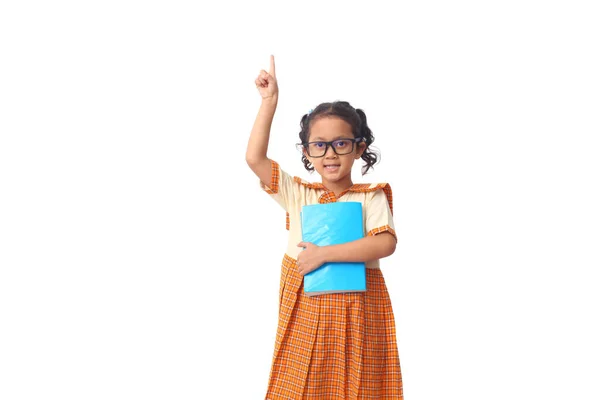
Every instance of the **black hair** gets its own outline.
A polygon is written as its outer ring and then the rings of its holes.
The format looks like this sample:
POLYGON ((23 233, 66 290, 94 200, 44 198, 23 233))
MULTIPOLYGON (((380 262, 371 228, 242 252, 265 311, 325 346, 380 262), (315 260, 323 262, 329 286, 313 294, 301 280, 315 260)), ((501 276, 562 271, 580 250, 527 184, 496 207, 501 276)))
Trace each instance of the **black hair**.
MULTIPOLYGON (((364 162, 362 169, 362 175, 365 175, 379 160, 380 154, 369 146, 374 142, 374 135, 367 124, 367 119, 363 110, 354 108, 347 101, 333 101, 319 104, 315 109, 303 116, 300 123, 301 129, 299 135, 301 143, 304 144, 308 142, 311 124, 316 120, 323 117, 337 117, 345 121, 352 127, 352 131, 355 138, 363 138, 366 147, 361 157, 364 162)), ((314 168, 303 152, 302 159, 306 170, 313 172, 314 168)))

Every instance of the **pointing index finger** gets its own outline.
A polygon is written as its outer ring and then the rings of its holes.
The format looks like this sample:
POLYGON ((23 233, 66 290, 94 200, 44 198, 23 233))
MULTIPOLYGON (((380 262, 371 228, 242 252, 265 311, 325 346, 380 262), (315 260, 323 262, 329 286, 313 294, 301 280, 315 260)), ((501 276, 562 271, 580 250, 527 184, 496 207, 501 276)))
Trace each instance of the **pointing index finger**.
POLYGON ((272 54, 270 57, 270 64, 269 73, 271 76, 276 77, 275 66, 274 57, 272 54))

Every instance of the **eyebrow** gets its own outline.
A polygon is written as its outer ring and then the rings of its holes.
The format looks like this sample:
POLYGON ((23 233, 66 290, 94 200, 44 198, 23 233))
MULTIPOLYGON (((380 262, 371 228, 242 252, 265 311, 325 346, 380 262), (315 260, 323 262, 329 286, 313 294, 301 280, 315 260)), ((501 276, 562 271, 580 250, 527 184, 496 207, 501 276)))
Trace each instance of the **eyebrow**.
MULTIPOLYGON (((334 138, 333 141, 340 139, 353 139, 355 138, 350 138, 343 135, 339 135, 334 138)), ((312 141, 327 141, 324 138, 320 137, 316 137, 312 139, 314 140, 312 141)))

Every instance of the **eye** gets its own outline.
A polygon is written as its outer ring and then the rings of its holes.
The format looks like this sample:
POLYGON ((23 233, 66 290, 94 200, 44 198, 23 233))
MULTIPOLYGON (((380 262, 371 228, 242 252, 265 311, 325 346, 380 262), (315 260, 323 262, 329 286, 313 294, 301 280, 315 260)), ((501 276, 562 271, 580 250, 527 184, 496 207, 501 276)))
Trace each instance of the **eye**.
POLYGON ((348 141, 344 140, 341 140, 333 142, 333 145, 337 148, 343 148, 347 146, 348 146, 348 141))
POLYGON ((315 142, 313 145, 318 148, 323 148, 325 145, 325 143, 323 142, 315 142))

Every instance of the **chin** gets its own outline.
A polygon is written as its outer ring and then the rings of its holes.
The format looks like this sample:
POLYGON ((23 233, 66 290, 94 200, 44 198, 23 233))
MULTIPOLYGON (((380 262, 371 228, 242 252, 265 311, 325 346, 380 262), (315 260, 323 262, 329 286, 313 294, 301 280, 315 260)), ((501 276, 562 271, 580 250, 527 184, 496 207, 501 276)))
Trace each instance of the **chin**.
POLYGON ((337 172, 335 173, 326 173, 321 176, 324 177, 328 180, 332 182, 342 181, 343 180, 350 175, 346 174, 345 174, 337 172))

